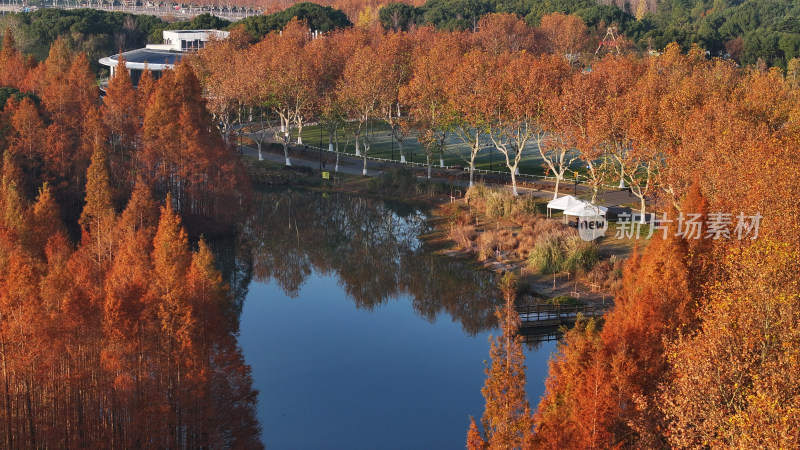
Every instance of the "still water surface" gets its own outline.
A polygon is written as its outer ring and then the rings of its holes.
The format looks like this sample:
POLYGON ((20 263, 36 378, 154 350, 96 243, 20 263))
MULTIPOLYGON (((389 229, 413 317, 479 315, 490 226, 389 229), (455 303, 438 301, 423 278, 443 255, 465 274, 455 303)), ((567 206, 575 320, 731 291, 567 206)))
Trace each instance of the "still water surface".
MULTIPOLYGON (((430 231, 425 210, 380 201, 296 191, 258 193, 257 212, 250 227, 254 279, 244 300, 240 324, 240 344, 247 362, 253 369, 254 387, 259 390, 258 416, 263 428, 263 440, 268 448, 283 449, 359 448, 370 449, 463 449, 470 416, 480 417, 485 403, 481 393, 489 351, 488 335, 497 332, 492 315, 497 297, 490 274, 472 270, 468 262, 438 254, 419 237, 430 231)), ((526 347, 529 398, 534 408, 543 392, 548 359, 555 345, 554 341, 526 347)))

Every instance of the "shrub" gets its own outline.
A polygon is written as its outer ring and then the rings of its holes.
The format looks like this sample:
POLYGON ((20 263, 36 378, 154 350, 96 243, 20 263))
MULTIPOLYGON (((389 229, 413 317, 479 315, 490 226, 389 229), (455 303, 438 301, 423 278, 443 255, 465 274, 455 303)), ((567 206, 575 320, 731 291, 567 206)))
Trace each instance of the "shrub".
POLYGON ((531 267, 545 274, 551 274, 566 271, 575 273, 589 271, 598 261, 597 247, 595 243, 583 241, 577 236, 564 237, 560 232, 546 235, 537 241, 529 255, 528 262, 531 267))
POLYGON ((623 261, 615 255, 612 255, 608 260, 600 261, 594 266, 588 276, 591 282, 598 284, 600 287, 612 290, 613 291, 617 289, 621 283, 622 275, 622 269, 623 261))
POLYGON ((485 185, 478 183, 468 188, 465 196, 467 203, 472 205, 481 211, 482 209, 486 194, 487 189, 485 185))
POLYGON ((582 305, 585 303, 576 298, 566 295, 562 295, 547 299, 549 300, 545 303, 553 305, 582 305))
POLYGON ((513 203, 512 210, 512 215, 516 217, 532 217, 538 214, 544 214, 546 210, 547 201, 542 199, 537 198, 530 196, 525 196, 521 197, 517 197, 513 203))
POLYGON ((501 190, 492 189, 487 191, 485 198, 485 209, 484 213, 489 217, 496 218, 506 217, 510 216, 513 208, 514 200, 513 195, 501 190))
POLYGON ((565 242, 565 258, 564 265, 562 269, 573 273, 589 271, 598 262, 597 245, 593 242, 584 241, 578 237, 569 237, 565 242))
POLYGON ((467 251, 473 251, 473 242, 476 238, 477 234, 473 225, 463 224, 455 224, 451 227, 450 234, 450 238, 463 249, 467 251))
POLYGON ((519 242, 516 236, 516 234, 507 229, 499 230, 498 237, 501 251, 514 251, 517 249, 519 242))
POLYGON ((383 190, 393 190, 408 193, 414 191, 417 181, 410 169, 400 167, 402 168, 392 168, 385 171, 378 176, 378 187, 383 190))
POLYGON ((487 230, 479 235, 477 240, 478 260, 483 261, 491 257, 494 257, 499 241, 497 232, 492 230, 487 230))
POLYGON ((487 216, 494 218, 514 218, 518 220, 524 220, 537 214, 543 214, 546 210, 546 205, 547 201, 529 196, 515 196, 510 191, 500 188, 488 188, 482 184, 476 184, 469 188, 465 196, 468 203, 487 216))
POLYGON ((545 274, 557 273, 561 271, 564 264, 564 252, 561 246, 560 240, 555 236, 547 236, 542 239, 538 240, 531 251, 527 262, 535 269, 545 274))

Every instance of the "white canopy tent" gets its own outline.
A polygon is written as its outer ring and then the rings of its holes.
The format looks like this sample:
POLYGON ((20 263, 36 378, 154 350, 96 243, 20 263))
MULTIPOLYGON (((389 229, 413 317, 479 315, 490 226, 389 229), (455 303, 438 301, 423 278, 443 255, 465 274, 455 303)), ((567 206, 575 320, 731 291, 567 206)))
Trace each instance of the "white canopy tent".
POLYGON ((569 209, 582 204, 583 202, 574 197, 570 195, 566 195, 553 200, 547 203, 548 212, 548 216, 550 216, 553 209, 557 210, 561 210, 565 211, 569 209))
POLYGON ((581 201, 579 205, 576 205, 564 211, 564 216, 588 217, 605 216, 609 208, 602 206, 594 205, 588 202, 581 201))

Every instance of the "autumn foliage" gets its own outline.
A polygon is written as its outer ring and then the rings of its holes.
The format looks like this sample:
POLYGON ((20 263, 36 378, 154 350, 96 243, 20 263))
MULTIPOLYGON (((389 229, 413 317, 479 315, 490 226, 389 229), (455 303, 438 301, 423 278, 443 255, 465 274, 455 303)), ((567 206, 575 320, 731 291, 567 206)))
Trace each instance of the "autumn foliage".
POLYGON ((23 61, 7 35, 0 57, 0 81, 35 96, 9 99, 2 113, 4 147, 0 195, 0 444, 5 448, 67 448, 78 447, 149 448, 206 447, 259 448, 259 427, 254 415, 255 396, 250 375, 229 325, 230 295, 214 265, 213 255, 201 239, 193 251, 180 215, 230 225, 236 209, 227 206, 244 198, 237 160, 213 126, 200 94, 200 85, 188 67, 182 67, 148 87, 147 77, 137 92, 124 71, 113 78, 102 101, 85 57, 69 53, 64 45, 55 43, 48 59, 37 67, 8 61, 23 61))
MULTIPOLYGON (((567 333, 551 363, 545 394, 536 410, 527 445, 533 448, 690 447, 792 447, 798 440, 800 397, 796 396, 798 368, 797 313, 798 208, 787 205, 800 199, 789 181, 797 176, 798 132, 795 121, 797 92, 775 70, 737 69, 722 61, 707 61, 695 51, 683 55, 673 46, 663 56, 625 63, 645 66, 618 74, 602 88, 602 99, 585 96, 594 89, 587 74, 582 98, 569 101, 580 110, 592 111, 592 116, 573 115, 573 141, 586 148, 636 138, 625 146, 630 153, 642 144, 659 152, 657 192, 664 228, 657 230, 644 251, 636 250, 627 262, 613 310, 600 321, 589 320, 567 333), (732 231, 729 239, 713 239, 704 231, 698 239, 682 235, 681 214, 694 213, 706 220, 715 213, 760 215, 759 234, 739 237, 732 231), (641 92, 619 84, 632 75, 641 92), (647 102, 633 100, 647 91, 647 102), (631 123, 625 114, 638 118, 631 123)), ((599 63, 592 72, 615 69, 599 63)), ((639 153, 640 165, 654 160, 639 153)))
MULTIPOLYGON (((2 441, 5 447, 82 447, 102 442, 117 447, 250 447, 257 444, 249 375, 225 317, 229 297, 202 239, 194 250, 183 224, 195 231, 214 222, 229 230, 246 200, 245 184, 232 143, 237 133, 270 134, 283 144, 287 165, 290 145, 302 143, 302 128, 313 120, 321 122, 335 149, 341 129, 347 126, 366 162, 377 125, 386 121, 399 142, 413 134, 424 145, 429 169, 455 133, 475 150, 463 159, 473 169, 476 153, 490 145, 499 149, 512 178, 524 153, 536 143, 547 170, 560 181, 576 161, 597 199, 609 182, 625 182, 645 213, 656 211, 664 227, 627 261, 614 309, 600 321, 582 322, 565 337, 551 363, 546 393, 533 414, 524 396, 524 367, 510 293, 498 318, 504 333, 494 340, 484 393, 488 404, 480 428, 473 420, 467 436, 470 447, 580 448, 694 446, 791 447, 800 428, 797 284, 800 225, 800 138, 798 92, 777 69, 745 68, 671 45, 660 55, 613 54, 595 58, 574 58, 586 45, 586 30, 572 16, 547 15, 536 30, 511 15, 489 15, 475 32, 441 32, 427 26, 401 33, 363 26, 316 36, 300 20, 252 45, 238 30, 226 41, 217 41, 156 81, 147 71, 135 90, 123 71, 112 78, 102 100, 86 59, 56 41, 47 60, 37 66, 17 52, 9 33, 0 52, 0 82, 31 95, 10 98, 0 116, 4 148, 0 192, 0 337, 2 441), (681 213, 707 218, 716 213, 760 217, 759 236, 690 239, 679 235, 681 213)), ((296 288, 309 265, 287 260, 279 245, 294 245, 287 235, 268 256, 275 259, 259 266, 266 272, 294 263, 281 280, 296 288)), ((364 244, 364 261, 386 250, 364 244)), ((386 272, 375 276, 380 284, 397 285, 386 272)), ((356 297, 366 302, 379 297, 365 290, 356 297)))

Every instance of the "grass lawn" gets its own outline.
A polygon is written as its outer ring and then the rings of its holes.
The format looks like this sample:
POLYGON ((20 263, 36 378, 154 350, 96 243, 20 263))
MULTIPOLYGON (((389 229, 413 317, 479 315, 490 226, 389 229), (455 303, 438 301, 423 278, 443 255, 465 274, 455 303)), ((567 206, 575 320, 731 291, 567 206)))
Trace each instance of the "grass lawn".
MULTIPOLYGON (((399 161, 400 157, 397 143, 391 135, 390 129, 387 124, 376 125, 376 130, 369 156, 379 158, 399 161)), ((520 163, 520 173, 524 175, 544 175, 543 162, 535 142, 531 142, 525 148, 525 153, 520 163)), ((503 154, 495 148, 486 148, 480 152, 476 160, 476 169, 501 171, 508 172, 503 154)), ((459 152, 469 158, 469 148, 454 133, 448 139, 448 144, 444 157, 444 163, 449 166, 458 165, 468 168, 468 162, 459 156, 459 152)), ((312 125, 303 128, 303 143, 312 146, 321 146, 327 150, 327 133, 318 126, 312 125)), ((412 135, 404 140, 404 151, 406 155, 406 160, 422 164, 426 162, 425 153, 418 141, 412 135)), ((351 135, 349 144, 344 152, 350 154, 355 154, 354 142, 351 135)), ((437 154, 432 161, 433 166, 438 166, 439 159, 437 154)), ((340 149, 344 149, 345 139, 340 135, 340 149)))

